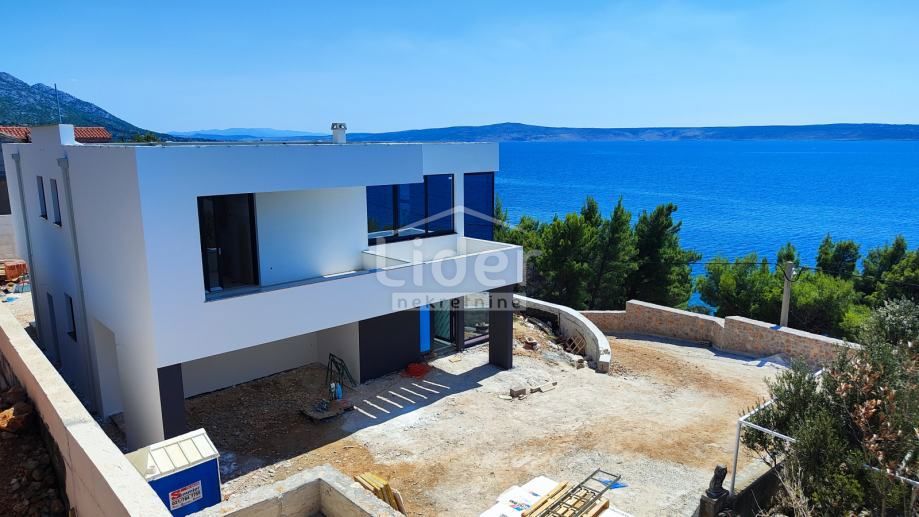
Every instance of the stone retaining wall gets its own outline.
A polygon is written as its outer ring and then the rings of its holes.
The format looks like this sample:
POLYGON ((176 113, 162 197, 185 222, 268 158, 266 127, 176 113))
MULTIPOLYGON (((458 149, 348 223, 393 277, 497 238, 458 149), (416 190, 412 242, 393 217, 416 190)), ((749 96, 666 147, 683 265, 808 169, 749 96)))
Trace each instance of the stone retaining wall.
POLYGON ((685 311, 633 300, 626 303, 626 311, 582 311, 583 315, 598 326, 604 333, 613 334, 626 332, 647 334, 700 342, 709 342, 720 350, 758 357, 779 354, 801 359, 813 366, 827 365, 836 357, 842 347, 856 347, 840 340, 764 322, 736 316, 722 318, 685 311))
POLYGON ((568 307, 514 294, 514 301, 525 313, 548 314, 557 322, 561 335, 566 338, 571 337, 579 337, 585 344, 585 357, 596 362, 596 370, 601 373, 608 373, 611 357, 609 342, 604 333, 589 319, 577 311, 568 307))
POLYGON ((8 383, 22 386, 34 405, 64 464, 64 483, 69 504, 78 516, 158 516, 167 517, 171 515, 153 490, 106 435, 42 352, 6 307, 0 306, 0 373, 8 383))

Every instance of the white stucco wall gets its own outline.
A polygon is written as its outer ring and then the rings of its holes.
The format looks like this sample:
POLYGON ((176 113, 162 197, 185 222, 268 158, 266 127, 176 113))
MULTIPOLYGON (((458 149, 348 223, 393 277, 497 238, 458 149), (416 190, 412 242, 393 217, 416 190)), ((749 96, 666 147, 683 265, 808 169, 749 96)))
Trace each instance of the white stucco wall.
POLYGON ((255 197, 260 275, 261 285, 272 285, 360 269, 362 252, 367 246, 366 190, 362 187, 258 193, 255 197))
POLYGON ((327 365, 330 352, 344 361, 356 382, 360 382, 360 368, 359 323, 355 322, 323 330, 317 333, 317 362, 327 365))
MULTIPOLYGON (((175 363, 158 364, 155 351, 156 335, 151 315, 153 298, 169 299, 172 280, 169 275, 151 276, 147 268, 144 228, 139 209, 140 197, 136 171, 135 147, 115 147, 74 146, 65 148, 70 166, 71 182, 87 309, 91 322, 96 319, 103 327, 91 323, 90 327, 100 369, 117 364, 118 375, 100 375, 104 397, 100 414, 107 415, 123 409, 126 421, 135 422, 127 428, 129 446, 148 444, 162 439, 162 430, 157 372, 156 367, 175 363), (106 346, 105 327, 114 335, 115 347, 106 346)), ((182 341, 178 345, 189 347, 195 344, 182 341)))
MULTIPOLYGON (((188 361, 386 314, 393 310, 392 287, 380 283, 374 276, 363 275, 304 285, 299 285, 206 302, 203 281, 196 197, 225 193, 303 191, 310 189, 333 189, 378 184, 421 182, 423 178, 422 149, 427 145, 349 145, 341 146, 276 146, 142 147, 136 149, 149 278, 169 278, 169 296, 153 296, 152 303, 158 367, 188 361)), ((332 226, 341 220, 356 233, 343 238, 350 242, 366 238, 366 215, 360 210, 361 223, 348 206, 347 210, 336 211, 332 226)), ((429 159, 432 172, 452 172, 460 176, 462 164, 448 166, 449 157, 460 155, 464 145, 447 145, 448 151, 429 159)), ((306 267, 287 262, 280 276, 264 269, 266 283, 309 274, 306 267)), ((497 165, 497 147, 492 145, 472 145, 483 158, 470 161, 476 168, 497 165)), ((434 285, 431 269, 393 273, 410 281, 409 290, 423 289, 422 278, 434 285)), ((464 285, 450 285, 453 290, 481 291, 483 287, 470 277, 464 285)), ((507 271, 506 283, 520 282, 520 271, 507 271)), ((267 222, 259 220, 259 240, 263 239, 267 222)), ((289 227, 306 223, 288 220, 284 224, 289 227)), ((357 204, 358 197, 350 193, 347 198, 357 204)), ((334 203, 320 209, 332 213, 334 203)), ((297 253, 318 253, 301 247, 297 253)), ((271 258, 261 260, 270 268, 271 258)))
POLYGON ((97 397, 94 368, 87 330, 83 324, 73 247, 68 225, 58 226, 52 223, 53 211, 50 180, 56 179, 59 190, 59 201, 62 214, 66 214, 68 206, 64 193, 63 173, 57 159, 66 157, 65 149, 44 136, 43 128, 35 128, 36 137, 31 144, 4 144, 3 149, 7 172, 12 213, 17 216, 17 242, 24 243, 25 234, 22 222, 17 215, 24 212, 20 202, 19 181, 16 176, 21 175, 26 205, 24 213, 28 220, 31 238, 32 256, 29 266, 32 277, 33 301, 38 322, 40 347, 47 351, 57 349, 61 355, 56 358, 62 374, 79 398, 89 407, 94 409, 97 397), (65 295, 73 298, 76 323, 77 341, 69 336, 70 320, 65 295), (39 193, 37 179, 40 175, 43 180, 48 218, 39 217, 39 193), (52 296, 56 320, 49 319, 48 294, 52 296), (17 168, 12 156, 15 152, 20 155, 21 167, 17 168), (52 345, 56 334, 57 346, 52 345))
POLYGON ((213 391, 309 364, 317 362, 317 335, 313 333, 297 336, 181 364, 185 397, 192 396, 213 391))

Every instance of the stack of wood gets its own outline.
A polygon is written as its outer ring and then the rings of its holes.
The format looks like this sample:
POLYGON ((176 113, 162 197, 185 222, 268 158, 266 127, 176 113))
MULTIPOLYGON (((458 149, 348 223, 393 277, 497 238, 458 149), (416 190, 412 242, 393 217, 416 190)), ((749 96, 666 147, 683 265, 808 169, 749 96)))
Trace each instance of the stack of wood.
POLYGON ((541 497, 528 509, 522 512, 522 517, 540 517, 557 516, 578 515, 586 517, 596 517, 609 507, 609 501, 602 497, 588 508, 583 508, 585 503, 579 501, 578 496, 583 496, 587 490, 579 486, 572 486, 571 482, 566 481, 559 484, 552 490, 541 497), (550 512, 550 508, 561 500, 574 507, 550 512))
POLYGON ((406 512, 403 499, 399 491, 391 487, 387 481, 372 473, 368 472, 354 477, 354 479, 366 489, 370 491, 377 497, 388 504, 394 509, 404 514, 406 512))

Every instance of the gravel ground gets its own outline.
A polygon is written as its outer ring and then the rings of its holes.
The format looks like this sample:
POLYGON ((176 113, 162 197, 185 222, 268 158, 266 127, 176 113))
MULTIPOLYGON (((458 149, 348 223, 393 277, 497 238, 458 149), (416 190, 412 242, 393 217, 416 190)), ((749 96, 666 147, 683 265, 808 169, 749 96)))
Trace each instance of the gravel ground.
MULTIPOLYGON (((388 478, 405 498, 410 515, 479 515, 505 489, 540 475, 560 480, 580 481, 598 467, 620 474, 629 486, 609 492, 613 505, 635 515, 691 515, 716 463, 731 464, 737 415, 766 395, 763 378, 774 375, 777 368, 678 342, 642 336, 610 337, 614 360, 612 375, 601 375, 587 368, 573 369, 561 355, 545 346, 539 352, 515 349, 515 368, 503 372, 487 364, 486 345, 431 362, 433 369, 423 380, 392 374, 345 392, 357 409, 327 423, 311 424, 298 412, 314 399, 324 381, 324 368, 305 367, 191 399, 185 405, 191 425, 205 427, 220 451, 226 497, 285 478, 304 468, 327 463, 350 475, 371 471, 388 478), (516 400, 506 400, 510 388, 523 385, 536 386, 551 380, 559 382, 555 389, 516 400)), ((517 338, 535 334, 517 321, 517 338)), ((741 463, 755 469, 755 460, 743 456, 741 463)))

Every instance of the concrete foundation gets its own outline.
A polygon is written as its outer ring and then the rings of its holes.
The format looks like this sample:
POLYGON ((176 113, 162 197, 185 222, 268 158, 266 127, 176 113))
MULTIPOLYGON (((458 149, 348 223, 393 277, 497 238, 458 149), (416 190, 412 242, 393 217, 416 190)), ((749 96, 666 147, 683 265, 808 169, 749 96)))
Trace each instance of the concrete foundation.
POLYGON ((339 471, 327 465, 323 465, 301 472, 281 481, 246 492, 193 515, 199 517, 231 516, 236 517, 275 517, 301 515, 323 515, 327 517, 378 516, 383 517, 404 515, 395 510, 339 471))

